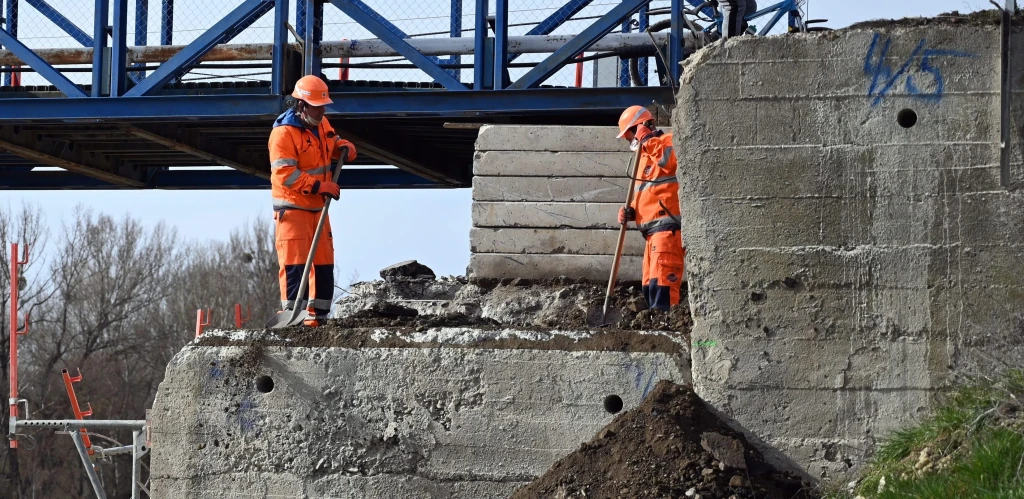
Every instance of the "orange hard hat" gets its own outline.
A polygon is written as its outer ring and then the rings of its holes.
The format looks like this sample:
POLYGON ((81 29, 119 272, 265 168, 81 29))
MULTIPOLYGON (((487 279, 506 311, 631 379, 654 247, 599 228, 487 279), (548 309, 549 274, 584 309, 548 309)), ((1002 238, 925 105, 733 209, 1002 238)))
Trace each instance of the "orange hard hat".
POLYGON ((635 105, 627 108, 620 116, 618 123, 620 131, 616 138, 621 138, 632 128, 638 125, 654 119, 652 114, 644 106, 635 105))
POLYGON ((329 97, 329 92, 326 83, 319 77, 312 75, 307 75, 298 80, 291 95, 295 98, 303 101, 312 106, 324 106, 333 102, 329 97))

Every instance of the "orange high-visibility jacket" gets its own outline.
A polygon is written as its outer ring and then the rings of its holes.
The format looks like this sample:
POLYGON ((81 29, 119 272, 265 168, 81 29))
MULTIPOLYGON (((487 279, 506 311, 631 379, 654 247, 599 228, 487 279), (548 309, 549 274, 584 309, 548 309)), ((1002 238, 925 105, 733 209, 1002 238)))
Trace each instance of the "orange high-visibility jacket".
POLYGON ((679 204, 676 155, 673 150, 671 133, 656 132, 656 136, 646 139, 641 145, 642 151, 639 165, 633 205, 636 215, 636 226, 646 237, 654 233, 681 229, 679 204))
POLYGON ((272 192, 274 210, 297 209, 312 211, 320 211, 324 205, 324 198, 319 192, 320 183, 332 181, 331 166, 333 161, 340 157, 341 151, 337 144, 341 139, 325 117, 318 126, 319 137, 312 130, 305 127, 293 110, 289 109, 276 120, 269 140, 272 192))

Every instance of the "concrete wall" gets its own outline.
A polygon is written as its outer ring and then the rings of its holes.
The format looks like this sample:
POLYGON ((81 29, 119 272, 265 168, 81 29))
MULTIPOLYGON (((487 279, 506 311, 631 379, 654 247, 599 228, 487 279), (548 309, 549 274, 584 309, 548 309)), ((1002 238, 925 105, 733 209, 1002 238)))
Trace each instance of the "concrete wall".
MULTIPOLYGON (((615 139, 617 127, 499 126, 482 127, 476 145, 477 151, 474 163, 471 252, 468 275, 475 278, 511 278, 546 279, 562 275, 599 282, 607 282, 618 234, 617 211, 624 203, 629 182, 627 170, 632 154, 623 140, 615 139)), ((619 279, 639 281, 644 246, 642 237, 632 230, 627 237, 619 279)))
MULTIPOLYGON (((674 120, 684 225, 694 340, 715 340, 716 346, 693 351, 693 377, 698 393, 769 444, 777 447, 814 475, 836 475, 862 463, 874 440, 927 414, 937 390, 959 373, 986 372, 1024 360, 1024 194, 999 187, 999 49, 997 28, 934 26, 736 40, 698 53, 686 67, 674 120), (905 129, 896 116, 906 108, 916 113, 917 124, 905 129)), ((1020 95, 1024 42, 1015 38, 1014 183, 1021 186, 1020 147, 1024 95, 1020 95)))
MULTIPOLYGON (((602 405, 607 395, 620 395, 626 409, 635 407, 659 378, 689 382, 689 354, 682 345, 676 353, 443 348, 360 348, 267 347, 262 350, 238 346, 208 347, 188 346, 176 355, 168 367, 153 407, 152 490, 155 499, 300 498, 463 498, 504 497, 542 473, 558 459, 575 450, 613 417, 602 405), (253 381, 262 375, 273 378, 273 391, 261 393, 253 381)), ((256 332, 205 333, 225 335, 224 344, 245 344, 263 333, 256 332)), ((450 331, 437 331, 442 336, 474 338, 468 328, 461 336, 450 331)), ((377 330, 373 337, 387 337, 389 331, 377 330)), ((549 335, 517 333, 535 339, 549 335)))

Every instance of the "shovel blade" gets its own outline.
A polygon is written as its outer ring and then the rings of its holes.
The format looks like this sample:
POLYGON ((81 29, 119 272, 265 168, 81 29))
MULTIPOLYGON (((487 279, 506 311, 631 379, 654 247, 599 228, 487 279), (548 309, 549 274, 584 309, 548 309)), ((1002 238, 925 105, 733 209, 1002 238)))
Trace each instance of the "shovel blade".
POLYGON ((309 317, 309 313, 306 309, 294 310, 285 309, 279 312, 265 323, 265 328, 274 329, 289 327, 300 324, 309 317))

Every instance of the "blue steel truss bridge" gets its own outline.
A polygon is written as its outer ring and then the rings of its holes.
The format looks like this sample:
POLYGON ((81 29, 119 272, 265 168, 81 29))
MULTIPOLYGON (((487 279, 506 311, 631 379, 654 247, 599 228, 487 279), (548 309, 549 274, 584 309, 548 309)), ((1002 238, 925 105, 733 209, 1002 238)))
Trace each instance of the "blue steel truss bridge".
POLYGON ((482 124, 612 125, 623 108, 635 104, 671 104, 672 89, 664 84, 678 80, 685 39, 680 0, 204 0, 1 0, 3 4, 0 55, 0 189, 167 189, 266 188, 269 184, 267 141, 273 120, 289 106, 290 87, 304 74, 320 74, 328 83, 334 103, 326 112, 336 130, 357 145, 361 156, 341 175, 344 188, 466 187, 471 182, 474 139, 482 124), (629 58, 640 60, 641 85, 632 86, 627 66, 629 58), (656 17, 670 21, 671 29, 649 34, 642 31, 656 17))

